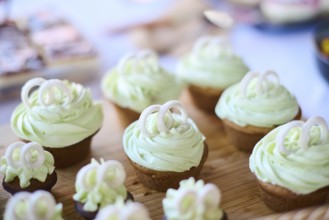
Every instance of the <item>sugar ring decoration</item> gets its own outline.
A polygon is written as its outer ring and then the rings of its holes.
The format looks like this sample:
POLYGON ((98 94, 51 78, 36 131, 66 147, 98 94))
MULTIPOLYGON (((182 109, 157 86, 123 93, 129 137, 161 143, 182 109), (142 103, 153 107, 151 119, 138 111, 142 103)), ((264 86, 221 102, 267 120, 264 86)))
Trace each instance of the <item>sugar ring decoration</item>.
POLYGON ((77 182, 85 192, 90 192, 100 185, 101 183, 105 183, 108 187, 112 187, 115 188, 120 186, 123 185, 126 178, 126 174, 124 168, 120 162, 113 160, 109 160, 99 165, 95 164, 89 164, 80 169, 77 175, 77 182), (93 183, 88 182, 88 178, 91 173, 92 172, 96 172, 96 182, 91 182, 93 183))
POLYGON ((23 143, 25 142, 17 142, 8 146, 8 147, 5 153, 5 158, 7 159, 8 165, 14 168, 22 167, 35 168, 39 167, 44 163, 45 159, 45 154, 44 150, 41 145, 35 142, 23 143), (19 160, 18 161, 14 159, 14 153, 16 150, 20 150, 19 156, 19 160), (36 151, 37 153, 37 160, 33 162, 31 162, 33 155, 36 151))
POLYGON ((135 202, 129 202, 122 205, 124 206, 121 207, 117 205, 113 205, 105 207, 99 212, 99 215, 97 215, 97 219, 107 219, 115 217, 118 219, 123 220, 128 220, 133 218, 131 217, 133 217, 137 219, 148 219, 148 213, 146 209, 142 204, 135 202))
POLYGON ((145 68, 150 69, 155 69, 157 72, 159 69, 158 61, 158 57, 157 55, 154 51, 149 49, 144 49, 146 50, 143 50, 138 53, 131 53, 127 54, 121 58, 118 64, 118 73, 122 75, 126 73, 127 65, 128 62, 130 61, 134 61, 133 66, 132 68, 136 68, 137 63, 142 64, 145 68), (151 62, 148 61, 152 60, 152 59, 156 61, 154 66, 151 62))
POLYGON ((150 137, 152 137, 156 134, 152 134, 147 130, 146 125, 147 119, 152 113, 157 112, 158 112, 157 121, 157 127, 159 132, 168 132, 171 128, 173 124, 173 117, 172 113, 169 109, 175 108, 179 111, 182 117, 181 124, 184 125, 187 123, 187 113, 184 107, 179 101, 175 100, 171 100, 162 105, 154 105, 150 106, 144 110, 140 116, 139 121, 139 127, 141 131, 145 136, 150 137), (165 121, 166 115, 168 115, 169 119, 167 123, 165 121))
POLYGON ((20 192, 16 194, 8 201, 6 209, 6 216, 8 216, 8 219, 15 220, 20 220, 21 218, 16 214, 15 209, 18 205, 18 204, 23 202, 27 203, 27 211, 26 215, 27 219, 44 220, 50 220, 53 216, 55 212, 55 209, 56 203, 54 199, 51 194, 45 191, 37 191, 33 193, 25 192, 20 192), (38 216, 38 211, 37 211, 39 203, 43 203, 46 204, 46 210, 47 208, 46 216, 38 216))
MULTIPOLYGON (((218 46, 223 47, 229 47, 229 43, 227 39, 223 37, 213 36, 203 36, 197 40, 193 47, 192 52, 193 55, 198 57, 198 55, 201 49, 206 47, 213 48, 217 48, 218 46)), ((217 53, 220 51, 216 50, 212 50, 213 54, 211 54, 215 57, 216 57, 220 54, 217 53)))
POLYGON ((276 137, 276 148, 282 153, 288 155, 294 152, 288 149, 284 146, 285 138, 291 129, 295 128, 299 128, 301 129, 301 133, 299 139, 299 144, 302 148, 306 150, 309 146, 308 147, 308 143, 310 139, 310 132, 312 127, 314 126, 318 126, 320 130, 320 143, 322 143, 328 139, 328 134, 329 132, 328 127, 325 121, 322 117, 316 116, 314 116, 305 122, 301 121, 292 121, 282 126, 276 137))
POLYGON ((73 94, 71 90, 63 81, 56 79, 46 80, 42 78, 36 78, 29 80, 23 87, 21 93, 21 97, 22 101, 26 107, 30 109, 31 108, 31 104, 29 101, 29 93, 31 89, 37 86, 39 86, 38 102, 42 105, 44 106, 48 106, 54 104, 56 100, 56 94, 54 90, 54 88, 58 88, 61 93, 61 98, 62 100, 64 94, 65 96, 65 102, 62 104, 65 106, 69 104, 73 99, 73 94))
POLYGON ((256 78, 258 79, 256 87, 256 94, 259 95, 263 94, 264 92, 264 88, 263 86, 265 81, 268 81, 271 75, 274 79, 276 84, 280 84, 280 82, 278 74, 276 72, 269 70, 262 74, 260 74, 257 72, 251 71, 247 73, 240 83, 240 97, 242 98, 246 98, 247 94, 247 88, 252 80, 256 78))

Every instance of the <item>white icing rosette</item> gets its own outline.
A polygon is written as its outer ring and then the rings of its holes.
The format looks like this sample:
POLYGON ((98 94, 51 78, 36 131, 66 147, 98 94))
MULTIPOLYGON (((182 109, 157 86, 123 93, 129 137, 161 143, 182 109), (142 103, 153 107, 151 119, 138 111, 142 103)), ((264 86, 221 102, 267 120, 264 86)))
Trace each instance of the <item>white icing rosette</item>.
POLYGON ((164 213, 167 219, 168 220, 197 220, 201 219, 206 220, 217 220, 221 219, 224 214, 222 210, 219 207, 221 199, 221 193, 219 189, 213 184, 204 184, 203 180, 195 181, 192 177, 187 180, 181 181, 179 189, 168 189, 165 198, 162 203, 163 203, 164 213))
POLYGON ((62 209, 62 204, 57 204, 53 197, 49 192, 43 191, 37 191, 33 193, 25 192, 20 192, 11 197, 7 203, 4 215, 4 220, 61 220, 63 219, 61 215, 62 209))

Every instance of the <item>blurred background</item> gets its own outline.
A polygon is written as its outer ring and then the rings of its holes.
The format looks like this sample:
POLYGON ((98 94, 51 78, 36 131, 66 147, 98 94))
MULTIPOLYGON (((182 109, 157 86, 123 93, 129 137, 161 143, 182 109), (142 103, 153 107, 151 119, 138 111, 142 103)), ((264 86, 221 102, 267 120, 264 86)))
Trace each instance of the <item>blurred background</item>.
MULTIPOLYGON (((81 83, 91 88, 95 99, 102 99, 100 84, 103 75, 116 64, 123 55, 129 52, 137 51, 142 48, 154 48, 161 56, 161 63, 173 72, 178 58, 187 51, 198 37, 209 34, 225 34, 229 36, 236 53, 241 56, 250 69, 263 72, 269 69, 276 71, 280 76, 281 81, 297 98, 303 112, 303 117, 307 118, 316 115, 323 116, 329 124, 329 84, 321 74, 317 62, 329 63, 328 59, 318 47, 314 37, 314 28, 326 20, 326 14, 322 13, 301 22, 283 23, 274 22, 265 18, 260 9, 258 0, 243 0, 232 2, 217 0, 97 0, 90 1, 84 0, 67 0, 63 1, 45 0, 14 0, 8 1, 0 0, 0 19, 4 23, 6 19, 17 24, 28 38, 34 37, 39 40, 38 36, 32 35, 40 28, 35 20, 44 19, 50 21, 56 20, 69 25, 75 30, 81 42, 80 52, 71 45, 67 45, 72 53, 69 54, 70 62, 57 62, 59 52, 44 63, 33 75, 25 71, 24 75, 1 73, 1 54, 0 58, 0 125, 9 123, 11 113, 20 102, 19 89, 26 79, 35 76, 59 78, 67 78, 81 83), (202 12, 207 9, 223 10, 229 13, 236 21, 231 30, 223 30, 209 23, 204 17, 202 12), (92 50, 85 45, 92 45, 92 50), (81 53, 87 56, 81 58, 81 53), (62 68, 57 68, 59 63, 62 68)), ((71 37, 75 34, 62 35, 59 31, 51 36, 43 36, 40 40, 54 41, 71 37)), ((324 38, 329 35, 329 31, 321 35, 324 38)), ((0 32, 0 51, 1 43, 4 39, 0 32)), ((329 27, 328 21, 324 26, 329 27)), ((47 52, 49 48, 42 48, 47 52)))

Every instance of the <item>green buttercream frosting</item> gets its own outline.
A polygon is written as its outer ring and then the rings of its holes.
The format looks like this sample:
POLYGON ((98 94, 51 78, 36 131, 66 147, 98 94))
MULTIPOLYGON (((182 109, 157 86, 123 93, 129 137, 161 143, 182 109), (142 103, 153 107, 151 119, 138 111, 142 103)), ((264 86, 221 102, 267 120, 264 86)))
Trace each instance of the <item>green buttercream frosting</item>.
POLYGON ((256 92, 257 79, 253 79, 250 83, 247 88, 245 97, 241 97, 240 83, 231 86, 224 91, 215 109, 217 116, 222 119, 226 119, 242 127, 249 125, 260 127, 266 127, 270 128, 287 122, 293 119, 299 113, 299 107, 296 99, 283 85, 270 81, 264 81, 263 84, 264 91, 260 94, 256 92))
MULTIPOLYGON (((149 132, 155 135, 152 137, 148 137, 141 132, 139 125, 139 121, 137 121, 128 126, 125 131, 123 137, 123 147, 125 152, 130 159, 141 166, 154 170, 161 171, 167 171, 182 172, 188 170, 192 167, 197 167, 201 160, 204 149, 204 142, 205 138, 191 119, 188 119, 186 124, 182 126, 182 117, 177 114, 172 114, 173 118, 173 124, 168 132, 159 132, 157 126, 157 117, 158 113, 153 113, 147 118, 146 127, 149 132)), ((168 125, 168 116, 166 119, 168 125)))
POLYGON ((172 189, 168 189, 165 197, 162 202, 164 211, 164 216, 165 214, 167 220, 200 220, 198 219, 207 220, 218 220, 222 219, 224 212, 219 208, 219 204, 207 204, 207 202, 202 202, 198 201, 198 192, 200 192, 204 186, 204 181, 200 180, 196 182, 193 178, 189 178, 188 180, 184 180, 180 182, 180 186, 178 190, 172 189), (181 190, 186 190, 196 195, 196 197, 187 197, 180 202, 180 204, 177 204, 177 200, 181 195, 181 190))
MULTIPOLYGON (((13 181, 15 177, 18 177, 20 184, 20 188, 25 188, 29 186, 30 184, 31 179, 36 179, 41 182, 45 182, 47 176, 52 174, 53 173, 55 169, 54 164, 54 159, 52 155, 47 151, 44 151, 45 157, 45 159, 42 165, 36 168, 30 168, 26 166, 20 166, 16 168, 12 167, 8 164, 7 158, 4 155, 0 160, 0 173, 4 175, 4 180, 5 182, 9 182, 13 181)), ((18 149, 13 152, 13 157, 16 162, 20 159, 20 150, 18 149)), ((36 159, 36 154, 32 153, 31 163, 32 161, 33 163, 36 159)))
POLYGON ((318 127, 312 127, 310 134, 310 138, 307 149, 301 148, 299 140, 301 133, 301 128, 296 127, 291 129, 285 138, 284 145, 285 148, 293 152, 289 154, 282 154, 276 146, 276 137, 282 127, 281 126, 273 130, 257 143, 257 144, 254 148, 249 161, 250 170, 254 173, 259 180, 286 188, 298 194, 307 194, 329 185, 329 139, 327 138, 324 142, 320 140, 320 131, 318 127))
POLYGON ((169 100, 178 99, 183 88, 183 84, 172 74, 168 72, 159 65, 156 60, 150 61, 142 61, 128 60, 125 66, 125 70, 122 74, 117 67, 111 70, 103 79, 101 85, 104 95, 109 99, 118 105, 124 108, 128 108, 140 113, 147 107, 154 104, 162 104, 169 100))
MULTIPOLYGON (((84 204, 83 209, 86 211, 94 212, 110 204, 114 204, 118 198, 126 199, 128 194, 125 185, 120 185, 116 187, 110 187, 104 182, 97 183, 97 171, 93 169, 87 176, 87 182, 95 186, 92 190, 88 192, 83 190, 80 182, 76 181, 75 187, 76 191, 73 197, 74 200, 84 204)), ((92 159, 91 164, 95 164, 95 165, 99 166, 104 163, 104 160, 101 160, 101 164, 94 159, 92 159)))
POLYGON ((14 208, 14 210, 10 210, 6 209, 4 215, 4 220, 30 220, 34 219, 51 220, 63 220, 62 213, 62 211, 63 207, 61 203, 55 205, 57 206, 53 207, 49 207, 50 204, 48 204, 44 201, 39 201, 37 202, 35 211, 31 213, 29 209, 30 209, 31 201, 29 200, 24 200, 19 202, 18 202, 14 208), (47 218, 47 215, 49 215, 49 209, 51 208, 55 209, 54 210, 53 214, 49 216, 47 218), (12 214, 10 216, 9 212, 14 212, 14 219, 12 214))
POLYGON ((93 102, 90 90, 85 88, 79 84, 63 81, 73 93, 73 100, 66 105, 64 105, 64 99, 59 89, 54 89, 56 99, 54 103, 48 106, 42 105, 38 102, 39 90, 36 90, 29 98, 29 103, 31 104, 31 108, 29 108, 22 103, 15 110, 12 115, 11 122, 12 131, 21 139, 37 142, 46 147, 59 148, 75 144, 94 134, 101 126, 103 118, 102 104, 93 102))
POLYGON ((220 44, 210 45, 210 44, 200 48, 201 49, 195 50, 195 49, 188 54, 182 57, 177 66, 177 72, 179 76, 185 81, 191 84, 202 87, 209 88, 207 87, 222 90, 235 83, 241 80, 248 71, 249 70, 240 57, 235 54, 229 43, 224 45, 220 44))

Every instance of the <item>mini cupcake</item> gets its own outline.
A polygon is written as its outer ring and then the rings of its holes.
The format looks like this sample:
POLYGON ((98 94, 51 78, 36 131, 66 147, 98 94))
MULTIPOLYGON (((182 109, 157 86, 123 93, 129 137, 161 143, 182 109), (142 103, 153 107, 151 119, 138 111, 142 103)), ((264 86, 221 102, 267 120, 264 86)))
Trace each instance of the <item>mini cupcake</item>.
POLYGON ((224 91, 216 107, 215 111, 217 115, 222 121, 228 137, 237 148, 244 151, 251 152, 256 143, 264 136, 274 128, 277 126, 292 120, 301 118, 301 111, 296 99, 284 86, 280 84, 278 76, 274 71, 268 71, 261 75, 254 72, 250 72, 243 78, 241 82, 231 86, 224 91), (272 75, 273 80, 270 79, 272 75))
POLYGON ((180 181, 192 176, 196 178, 198 177, 205 161, 208 155, 208 148, 205 142, 205 138, 191 119, 187 117, 187 114, 182 104, 178 101, 173 100, 161 105, 154 105, 145 109, 138 120, 127 127, 123 136, 123 148, 130 162, 135 169, 137 176, 142 183, 149 188, 164 192, 169 188, 177 188, 180 181), (181 114, 173 113, 169 110, 174 109, 179 110, 181 114))
POLYGON ((105 97, 113 103, 116 108, 121 121, 126 123, 126 125, 138 119, 141 112, 147 107, 153 104, 161 103, 161 104, 172 99, 178 99, 181 93, 183 84, 176 80, 175 76, 160 66, 157 55, 152 50, 144 50, 135 54, 128 54, 120 60, 118 66, 111 70, 104 78, 101 85, 105 97))
POLYGON ((62 203, 57 204, 53 197, 49 192, 40 190, 33 193, 25 192, 20 192, 11 197, 8 202, 5 209, 4 216, 4 220, 40 220, 38 219, 47 220, 63 220, 62 215, 62 203))
POLYGON ((292 0, 294 1, 288 0, 262 0, 260 3, 260 10, 263 15, 271 22, 275 24, 286 24, 290 23, 303 22, 311 19, 316 17, 320 9, 320 1, 314 0, 292 0))
POLYGON ((273 130, 257 143, 250 157, 249 163, 250 169, 257 179, 260 191, 266 205, 275 211, 285 211, 308 206, 320 204, 325 202, 329 194, 329 135, 328 126, 322 117, 312 117, 307 122, 297 121, 292 121, 273 130))
POLYGON ((194 103, 198 108, 207 112, 213 114, 217 102, 223 90, 229 86, 241 80, 248 71, 248 67, 244 63, 240 57, 236 55, 227 39, 223 37, 202 37, 196 41, 192 51, 188 54, 182 57, 177 66, 177 75, 189 84, 188 90, 194 103))
POLYGON ((6 150, 5 155, 1 157, 0 162, 0 173, 4 175, 3 188, 11 194, 13 195, 18 192, 23 191, 33 192, 40 189, 50 191, 52 187, 56 184, 57 180, 57 175, 55 171, 54 163, 54 159, 52 155, 48 152, 43 149, 41 145, 35 142, 25 143, 21 142, 17 142, 10 145, 6 150))
POLYGON ((21 93, 22 102, 15 110, 12 115, 11 122, 12 129, 17 136, 25 142, 34 141, 39 143, 54 156, 56 168, 61 168, 73 165, 81 161, 89 155, 91 138, 95 135, 102 125, 103 115, 101 103, 94 103, 92 99, 90 90, 83 87, 82 85, 56 79, 47 80, 40 78, 35 78, 28 81, 23 87, 21 93), (39 88, 29 96, 30 89, 39 85, 39 88))
POLYGON ((192 177, 188 179, 181 181, 179 189, 168 189, 165 197, 162 202, 164 211, 164 220, 200 220, 198 219, 207 220, 226 220, 227 218, 226 214, 219 206, 221 198, 221 193, 219 189, 213 184, 204 184, 203 180, 195 181, 192 177))
POLYGON ((148 211, 143 204, 135 202, 130 202, 128 201, 125 205, 123 200, 122 199, 118 199, 115 204, 111 205, 109 205, 100 210, 95 219, 96 220, 107 220, 111 219, 120 220, 151 220, 148 211))
POLYGON ((122 165, 117 161, 113 160, 105 161, 101 159, 100 163, 93 159, 92 159, 90 164, 87 165, 80 169, 77 175, 76 180, 76 192, 73 197, 75 203, 75 207, 78 213, 86 219, 90 220, 95 218, 99 210, 106 206, 110 204, 114 204, 117 199, 129 200, 133 200, 133 196, 129 193, 124 185, 126 174, 124 169, 122 165))

